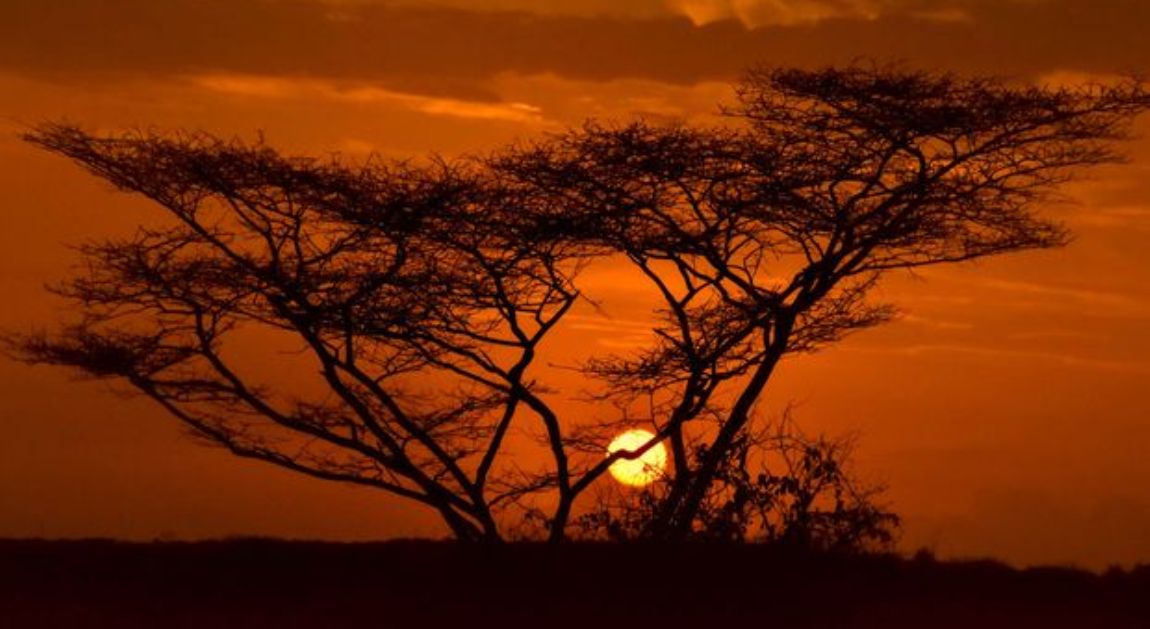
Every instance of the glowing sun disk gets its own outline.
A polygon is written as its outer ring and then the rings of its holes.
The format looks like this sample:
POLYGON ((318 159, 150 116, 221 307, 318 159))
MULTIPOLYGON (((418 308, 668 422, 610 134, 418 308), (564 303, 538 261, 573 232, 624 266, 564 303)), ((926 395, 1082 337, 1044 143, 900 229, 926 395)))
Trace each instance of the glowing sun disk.
MULTIPOLYGON (((663 443, 657 443, 636 459, 619 459, 610 466, 609 471, 618 482, 633 486, 644 486, 656 480, 663 474, 667 460, 667 453, 663 443)), ((607 447, 608 455, 621 450, 632 451, 639 449, 656 435, 648 431, 634 428, 619 435, 607 447)))

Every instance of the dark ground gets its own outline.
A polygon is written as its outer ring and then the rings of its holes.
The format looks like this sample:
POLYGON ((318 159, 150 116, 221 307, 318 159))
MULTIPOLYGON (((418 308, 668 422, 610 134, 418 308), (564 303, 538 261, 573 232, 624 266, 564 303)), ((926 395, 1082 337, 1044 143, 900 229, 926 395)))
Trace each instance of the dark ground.
POLYGON ((765 547, 572 545, 556 549, 526 544, 484 549, 432 542, 341 544, 247 540, 217 542, 132 544, 103 541, 0 541, 0 627, 7 629, 66 627, 162 628, 427 627, 691 627, 973 628, 1150 628, 1150 566, 1100 575, 1061 568, 1017 570, 992 562, 938 562, 928 559, 799 555, 765 547))

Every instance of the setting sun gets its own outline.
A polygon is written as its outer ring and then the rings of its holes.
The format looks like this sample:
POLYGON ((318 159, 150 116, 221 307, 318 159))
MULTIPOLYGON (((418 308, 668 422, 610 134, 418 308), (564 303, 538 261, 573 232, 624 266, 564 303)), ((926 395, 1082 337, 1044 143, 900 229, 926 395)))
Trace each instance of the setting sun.
MULTIPOLYGON (((637 459, 621 459, 612 464, 609 469, 612 476, 620 483, 638 487, 648 485, 663 474, 667 459, 666 449, 662 443, 657 443, 637 459)), ((623 450, 635 450, 641 447, 656 435, 646 430, 634 429, 618 435, 607 448, 608 454, 623 450)))

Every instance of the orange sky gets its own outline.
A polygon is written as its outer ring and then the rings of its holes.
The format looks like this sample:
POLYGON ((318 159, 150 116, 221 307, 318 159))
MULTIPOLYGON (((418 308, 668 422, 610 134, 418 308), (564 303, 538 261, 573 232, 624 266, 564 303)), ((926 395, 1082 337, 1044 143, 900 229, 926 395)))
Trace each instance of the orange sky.
MULTIPOLYGON (((15 138, 23 125, 64 118, 97 129, 188 127, 251 138, 261 129, 272 144, 292 152, 405 155, 474 151, 574 125, 586 116, 709 119, 740 69, 752 63, 811 64, 875 57, 916 65, 1062 82, 1150 69, 1150 3, 1133 0, 561 0, 446 0, 440 3, 337 0, 58 0, 0 4, 0 187, 7 191, 0 220, 0 327, 21 329, 58 320, 65 314, 41 285, 65 276, 76 259, 64 244, 120 234, 157 215, 143 201, 121 195, 62 160, 36 151, 15 138)), ((1104 169, 1070 190, 1079 203, 1049 208, 1078 234, 1072 246, 894 279, 882 292, 907 312, 899 322, 859 335, 832 349, 785 363, 766 402, 767 413, 797 401, 797 417, 810 431, 860 432, 859 469, 889 486, 889 498, 906 519, 903 547, 931 546, 942 555, 992 555, 1019 563, 1073 562, 1096 567, 1150 558, 1150 269, 1150 139, 1131 143, 1132 164, 1104 169)), ((356 539, 440 533, 433 517, 381 495, 305 479, 195 445, 150 403, 115 396, 103 385, 72 381, 62 372, 0 361, 0 536, 198 537, 245 534, 356 539)), ((644 306, 625 271, 601 266, 592 270, 589 285, 606 304, 610 319, 579 312, 553 350, 579 346, 611 351, 643 337, 644 306)))

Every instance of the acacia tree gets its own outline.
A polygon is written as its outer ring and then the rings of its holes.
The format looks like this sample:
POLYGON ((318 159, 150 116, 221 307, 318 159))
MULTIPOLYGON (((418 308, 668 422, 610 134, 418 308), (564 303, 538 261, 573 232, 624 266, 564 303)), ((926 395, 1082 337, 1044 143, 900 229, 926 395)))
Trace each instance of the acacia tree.
POLYGON ((1060 225, 1036 213, 1042 203, 1081 168, 1119 161, 1113 142, 1127 137, 1130 120, 1150 105, 1144 84, 1134 80, 1106 86, 1054 89, 883 68, 854 67, 816 71, 765 69, 750 72, 737 89, 738 103, 725 111, 736 124, 718 129, 637 123, 615 128, 591 124, 549 141, 509 151, 494 160, 492 165, 557 200, 542 207, 559 209, 573 237, 616 252, 642 272, 663 300, 654 344, 639 353, 591 360, 584 371, 604 383, 602 397, 623 406, 642 399, 656 434, 639 452, 666 440, 675 460, 667 491, 645 523, 646 535, 679 540, 706 526, 700 507, 732 489, 720 472, 753 431, 753 411, 781 359, 790 354, 815 350, 851 332, 887 321, 894 309, 867 301, 869 291, 889 272, 1065 244, 1068 235, 1060 225))
POLYGON ((432 507, 461 541, 499 539, 501 513, 524 500, 545 522, 549 540, 564 539, 579 497, 619 458, 636 458, 661 441, 669 442, 674 465, 656 506, 644 517, 643 536, 678 540, 713 527, 713 506, 740 492, 732 462, 754 454, 755 407, 780 360, 889 319, 892 309, 866 301, 869 290, 887 272, 1063 244, 1061 227, 1035 213, 1040 202, 1079 168, 1115 161, 1112 145, 1150 101, 1141 83, 1057 90, 894 70, 854 67, 816 71, 766 70, 748 74, 726 128, 589 125, 533 145, 509 148, 487 158, 417 165, 373 162, 360 166, 285 157, 268 148, 196 135, 95 137, 71 126, 47 125, 26 136, 30 142, 74 160, 121 189, 145 195, 168 213, 171 225, 81 247, 88 270, 57 290, 80 307, 82 320, 52 334, 9 335, 7 346, 27 362, 74 366, 90 376, 127 382, 212 444, 312 476, 379 488, 432 507), (625 408, 642 396, 656 436, 640 448, 603 455, 605 424, 589 425, 560 418, 532 373, 541 345, 579 298, 578 271, 589 261, 621 258, 640 269, 664 303, 651 347, 633 354, 592 359, 584 371, 604 384, 600 398, 625 408), (269 329, 303 350, 320 377, 314 392, 243 369, 245 333, 269 329), (537 429, 549 462, 523 471, 505 441, 516 421, 537 429))
POLYGON ((71 158, 120 188, 147 196, 174 218, 167 228, 142 228, 131 238, 83 245, 88 271, 56 290, 82 308, 82 320, 53 335, 37 334, 9 339, 27 361, 74 366, 91 376, 125 381, 190 427, 195 435, 243 455, 317 477, 378 488, 435 508, 458 539, 498 539, 497 508, 542 484, 564 490, 566 479, 558 421, 526 375, 545 336, 578 297, 571 280, 579 265, 577 252, 516 212, 530 201, 459 164, 436 163, 426 167, 376 163, 353 169, 336 163, 282 157, 269 147, 223 141, 203 135, 95 137, 69 126, 48 125, 27 136, 28 141, 71 158), (283 333, 308 356, 323 385, 315 395, 242 368, 243 352, 228 349, 254 327, 283 333), (558 465, 541 479, 498 463, 512 419, 525 408, 541 421, 558 465))

